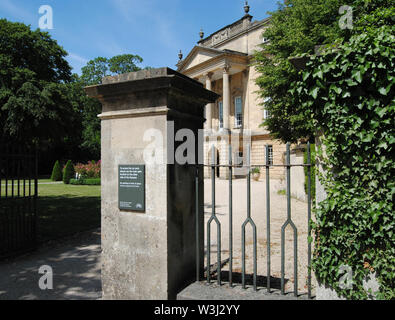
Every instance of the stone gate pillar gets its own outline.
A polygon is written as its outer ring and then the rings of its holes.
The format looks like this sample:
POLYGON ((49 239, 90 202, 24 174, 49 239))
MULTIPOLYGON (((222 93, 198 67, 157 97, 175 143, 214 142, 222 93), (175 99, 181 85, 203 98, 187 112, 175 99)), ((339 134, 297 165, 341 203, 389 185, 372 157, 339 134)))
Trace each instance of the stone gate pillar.
MULTIPOLYGON (((167 68, 142 71, 104 78, 102 85, 86 87, 86 91, 89 96, 98 98, 102 104, 101 124, 102 190, 101 210, 102 218, 102 283, 104 299, 175 299, 177 293, 195 279, 196 267, 195 164, 177 164, 172 161, 178 147, 183 141, 174 142, 175 133, 180 129, 189 129, 194 133, 196 158, 198 152, 202 152, 203 140, 198 144, 198 130, 203 128, 203 111, 206 104, 216 101, 218 95, 205 89, 202 84, 172 70, 167 68), (146 161, 147 157, 153 157, 162 161, 158 162, 146 161)), ((201 268, 203 271, 203 171, 200 169, 199 186, 201 191, 199 201, 200 215, 199 226, 200 239, 199 243, 201 268)))

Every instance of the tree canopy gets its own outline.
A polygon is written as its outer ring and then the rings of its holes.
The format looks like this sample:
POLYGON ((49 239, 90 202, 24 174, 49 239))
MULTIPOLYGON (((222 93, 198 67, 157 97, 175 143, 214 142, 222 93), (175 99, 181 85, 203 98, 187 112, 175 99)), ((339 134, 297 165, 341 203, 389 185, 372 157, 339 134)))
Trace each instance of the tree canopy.
POLYGON ((140 56, 131 54, 121 54, 123 55, 118 55, 111 58, 98 57, 88 62, 86 66, 82 68, 82 74, 80 80, 86 85, 91 85, 100 84, 103 77, 112 75, 125 73, 138 71, 142 69, 137 65, 143 62, 143 60, 140 56))
POLYGON ((82 72, 81 76, 77 78, 74 88, 78 102, 82 107, 82 121, 83 129, 82 133, 83 141, 81 146, 85 149, 89 150, 98 160, 100 156, 100 121, 97 116, 101 111, 101 105, 98 100, 87 97, 83 89, 84 86, 100 84, 103 77, 111 75, 119 74, 141 70, 141 69, 137 64, 143 63, 143 59, 140 56, 131 54, 124 54, 122 55, 118 55, 111 58, 98 57, 88 62, 86 66, 82 68, 82 72))
POLYGON ((1 19, 0 24, 0 116, 1 135, 3 139, 29 143, 40 141, 45 144, 61 140, 70 133, 76 114, 69 111, 73 109, 70 103, 65 84, 71 83, 71 68, 65 59, 66 51, 53 40, 48 33, 38 30, 32 31, 29 26, 20 23, 16 23, 1 19))
MULTIPOLYGON (((301 79, 301 73, 290 63, 289 58, 304 54, 312 55, 315 51, 315 46, 347 41, 352 34, 360 32, 362 27, 366 29, 369 25, 378 26, 372 17, 371 13, 375 11, 377 15, 388 15, 388 11, 383 14, 382 9, 386 7, 391 8, 391 1, 385 0, 372 1, 368 0, 285 0, 283 4, 279 4, 278 10, 271 13, 271 23, 264 32, 264 37, 270 41, 262 45, 262 49, 255 53, 256 68, 260 75, 256 81, 260 89, 259 93, 262 99, 267 101, 264 106, 269 111, 270 117, 263 123, 275 138, 285 141, 295 142, 299 139, 304 137, 312 139, 314 131, 311 115, 308 110, 302 110, 297 102, 289 92, 290 87, 292 83, 301 79), (338 22, 342 16, 338 10, 345 5, 352 7, 354 29, 341 29, 338 22)), ((390 21, 391 17, 387 16, 385 21, 390 21)))
POLYGON ((100 158, 100 122, 97 116, 101 111, 101 106, 99 102, 86 96, 84 86, 99 84, 104 76, 136 71, 142 69, 138 66, 143 60, 139 55, 127 54, 120 55, 109 58, 99 57, 90 61, 83 67, 81 76, 71 73, 71 68, 65 58, 67 53, 48 33, 38 30, 31 30, 31 27, 20 23, 11 22, 5 19, 0 20, 0 142, 16 142, 27 145, 37 144, 41 153, 40 167, 46 170, 53 165, 54 157, 61 159, 73 159, 81 161, 100 158))

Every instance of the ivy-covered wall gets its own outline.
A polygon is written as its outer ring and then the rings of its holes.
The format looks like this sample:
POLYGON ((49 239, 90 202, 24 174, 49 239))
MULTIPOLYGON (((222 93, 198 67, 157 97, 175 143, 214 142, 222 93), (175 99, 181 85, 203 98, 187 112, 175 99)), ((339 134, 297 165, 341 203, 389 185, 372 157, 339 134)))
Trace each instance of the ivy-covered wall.
MULTIPOLYGON (((315 234, 315 248, 313 258, 313 268, 319 282, 334 289, 338 295, 350 299, 367 299, 370 293, 364 289, 363 282, 369 274, 375 273, 380 286, 375 296, 380 299, 395 299, 395 215, 393 206, 395 191, 395 167, 394 156, 395 134, 395 88, 394 84, 395 56, 394 26, 382 26, 353 36, 347 43, 337 44, 334 49, 329 49, 321 56, 311 57, 300 82, 295 83, 291 91, 305 110, 310 110, 317 130, 323 132, 323 143, 325 150, 323 166, 326 175, 320 175, 319 179, 327 194, 327 199, 319 203, 315 211, 316 220, 313 226, 315 234), (340 285, 345 266, 352 271, 352 281, 347 285, 340 285)), ((318 157, 323 156, 322 150, 318 149, 318 157)))

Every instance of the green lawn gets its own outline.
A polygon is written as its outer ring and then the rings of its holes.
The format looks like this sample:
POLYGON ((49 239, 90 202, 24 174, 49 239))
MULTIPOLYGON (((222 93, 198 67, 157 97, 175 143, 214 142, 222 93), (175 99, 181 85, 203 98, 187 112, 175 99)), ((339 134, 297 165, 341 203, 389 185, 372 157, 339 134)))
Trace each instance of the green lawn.
MULTIPOLYGON (((80 232, 95 228, 100 226, 100 186, 82 186, 66 185, 62 183, 51 184, 49 179, 40 179, 38 182, 38 193, 39 195, 37 205, 39 218, 38 225, 38 237, 40 242, 60 238, 80 232)), ((1 193, 4 197, 5 191, 4 181, 2 181, 1 193)), ((11 182, 8 186, 9 193, 11 189, 11 182)), ((23 189, 22 181, 19 188, 23 189)), ((16 186, 14 182, 14 190, 16 190, 16 186)))

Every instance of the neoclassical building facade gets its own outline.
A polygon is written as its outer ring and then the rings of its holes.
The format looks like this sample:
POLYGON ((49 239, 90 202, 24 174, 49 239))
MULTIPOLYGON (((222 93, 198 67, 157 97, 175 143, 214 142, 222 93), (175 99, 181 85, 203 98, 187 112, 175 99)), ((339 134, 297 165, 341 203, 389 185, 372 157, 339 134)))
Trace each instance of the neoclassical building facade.
MULTIPOLYGON (((258 21, 252 21, 248 6, 245 7, 246 14, 239 20, 215 32, 206 38, 201 30, 200 35, 201 39, 185 58, 180 53, 180 60, 177 65, 178 71, 204 84, 206 88, 217 93, 221 96, 215 103, 207 105, 205 109, 205 141, 204 145, 205 159, 205 164, 210 164, 212 160, 212 142, 215 142, 214 157, 216 162, 220 164, 229 164, 229 141, 232 146, 232 163, 242 165, 246 160, 248 143, 251 147, 251 164, 264 164, 266 145, 268 146, 270 163, 283 164, 284 160, 285 145, 279 141, 273 139, 269 133, 261 124, 268 115, 264 108, 264 103, 257 93, 258 87, 254 80, 259 76, 252 64, 255 50, 262 50, 260 44, 264 43, 263 31, 269 22, 269 18, 258 21)), ((284 168, 274 166, 270 172, 272 178, 282 179, 284 175, 284 168)), ((219 167, 215 174, 220 178, 228 178, 228 169, 219 167)), ((246 175, 241 168, 235 175, 246 175)), ((206 177, 210 176, 208 167, 205 173, 206 177)), ((261 171, 263 177, 264 170, 261 171)))

